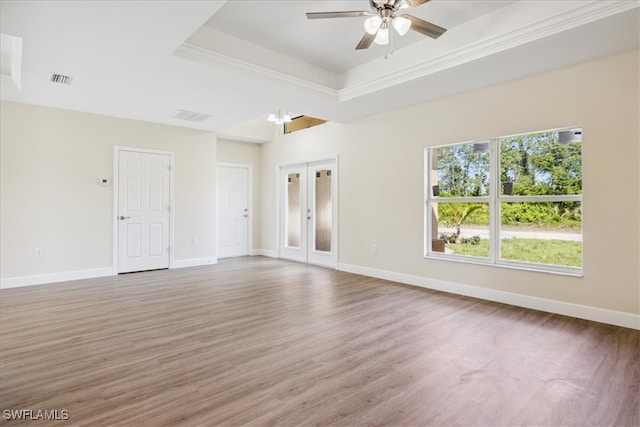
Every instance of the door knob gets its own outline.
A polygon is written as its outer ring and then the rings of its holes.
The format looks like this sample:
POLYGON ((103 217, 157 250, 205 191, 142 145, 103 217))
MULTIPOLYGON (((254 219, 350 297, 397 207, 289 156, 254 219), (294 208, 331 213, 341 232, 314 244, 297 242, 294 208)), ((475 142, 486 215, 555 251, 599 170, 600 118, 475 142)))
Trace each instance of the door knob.
POLYGON ((131 217, 127 216, 120 216, 119 219, 122 220, 128 219, 131 217))

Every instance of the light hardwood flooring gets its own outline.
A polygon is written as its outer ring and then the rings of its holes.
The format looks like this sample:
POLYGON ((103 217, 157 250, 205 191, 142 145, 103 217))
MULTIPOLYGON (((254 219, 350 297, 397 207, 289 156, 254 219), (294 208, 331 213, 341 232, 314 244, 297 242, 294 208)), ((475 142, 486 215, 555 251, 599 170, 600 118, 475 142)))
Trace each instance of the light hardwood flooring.
MULTIPOLYGON (((361 425, 419 426, 438 425, 640 426, 640 331, 633 330, 426 290, 327 269, 260 257, 223 260, 216 266, 140 273, 97 279, 0 291, 0 409, 67 410, 71 419, 52 425, 112 426, 361 425)), ((0 425, 25 425, 30 423, 4 420, 0 412, 0 425)))

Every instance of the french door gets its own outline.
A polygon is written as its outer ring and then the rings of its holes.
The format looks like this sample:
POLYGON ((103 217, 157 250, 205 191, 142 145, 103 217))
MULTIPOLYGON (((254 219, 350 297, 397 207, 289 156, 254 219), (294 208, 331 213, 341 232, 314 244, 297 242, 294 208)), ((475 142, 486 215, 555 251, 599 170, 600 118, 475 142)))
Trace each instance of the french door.
POLYGON ((337 268, 337 173, 336 160, 332 159, 280 167, 280 257, 296 261, 337 268))

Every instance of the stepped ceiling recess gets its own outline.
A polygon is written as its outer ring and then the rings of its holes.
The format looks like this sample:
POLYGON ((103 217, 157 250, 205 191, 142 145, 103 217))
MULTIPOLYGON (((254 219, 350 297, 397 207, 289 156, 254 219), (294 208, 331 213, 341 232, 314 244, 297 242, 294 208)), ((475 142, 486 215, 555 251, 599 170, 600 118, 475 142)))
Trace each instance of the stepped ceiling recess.
POLYGON ((1 1, 2 99, 151 122, 215 131, 222 137, 255 142, 269 141, 274 126, 265 120, 270 111, 283 110, 338 122, 346 122, 574 64, 639 47, 640 2, 634 0, 582 1, 433 0, 410 10, 410 14, 448 29, 436 40, 411 30, 401 37, 394 33, 388 46, 373 44, 368 50, 354 50, 363 35, 365 17, 307 20, 305 12, 370 10, 368 0, 318 0, 136 1, 118 2, 96 1, 1 1), (70 77, 69 81, 56 77, 52 83, 52 73, 70 77))

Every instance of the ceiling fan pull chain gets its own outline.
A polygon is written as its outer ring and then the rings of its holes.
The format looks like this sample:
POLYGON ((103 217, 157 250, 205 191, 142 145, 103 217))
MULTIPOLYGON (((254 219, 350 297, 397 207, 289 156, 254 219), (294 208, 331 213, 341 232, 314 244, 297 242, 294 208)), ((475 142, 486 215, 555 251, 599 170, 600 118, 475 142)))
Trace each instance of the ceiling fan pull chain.
POLYGON ((389 50, 386 54, 385 52, 384 60, 388 60, 389 55, 392 55, 394 52, 394 46, 395 38, 395 34, 393 34, 393 31, 388 32, 390 33, 390 37, 389 50))

